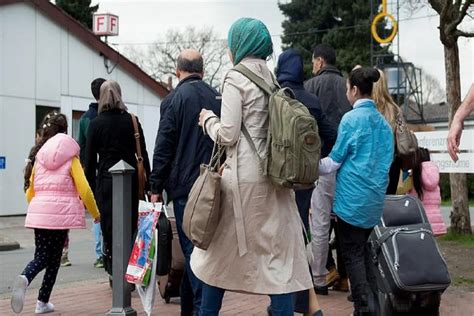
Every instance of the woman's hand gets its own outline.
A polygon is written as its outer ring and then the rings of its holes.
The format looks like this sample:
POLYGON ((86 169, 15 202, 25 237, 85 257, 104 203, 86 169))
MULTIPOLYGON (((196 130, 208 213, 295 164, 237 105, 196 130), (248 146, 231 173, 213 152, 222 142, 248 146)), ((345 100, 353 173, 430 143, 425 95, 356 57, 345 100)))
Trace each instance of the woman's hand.
POLYGON ((204 127, 205 120, 208 115, 213 113, 212 111, 204 109, 202 109, 199 116, 199 126, 204 127))

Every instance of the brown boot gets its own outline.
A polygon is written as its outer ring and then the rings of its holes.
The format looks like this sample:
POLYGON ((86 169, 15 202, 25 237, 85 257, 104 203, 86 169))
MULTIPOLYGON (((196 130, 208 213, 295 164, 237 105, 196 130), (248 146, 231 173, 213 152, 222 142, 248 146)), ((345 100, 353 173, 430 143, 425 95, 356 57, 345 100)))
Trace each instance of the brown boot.
POLYGON ((349 290, 349 286, 348 279, 346 278, 340 278, 339 280, 335 282, 333 288, 331 289, 335 291, 348 292, 349 290))
POLYGON ((326 276, 326 283, 327 287, 330 287, 334 285, 340 278, 340 277, 335 266, 334 266, 330 268, 328 272, 329 272, 326 276))

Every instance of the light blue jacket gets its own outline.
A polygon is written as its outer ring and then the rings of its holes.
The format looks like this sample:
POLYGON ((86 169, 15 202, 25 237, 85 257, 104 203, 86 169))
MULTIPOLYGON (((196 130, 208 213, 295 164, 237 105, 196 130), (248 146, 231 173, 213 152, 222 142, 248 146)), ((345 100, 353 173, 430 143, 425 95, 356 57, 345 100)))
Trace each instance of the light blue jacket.
POLYGON ((385 194, 389 179, 389 170, 393 159, 394 147, 394 136, 390 126, 382 115, 377 110, 374 102, 370 99, 360 99, 354 105, 354 109, 344 115, 339 126, 337 140, 329 156, 333 160, 341 165, 337 173, 334 207, 334 212, 343 220, 351 225, 363 228, 371 228, 379 223, 382 213, 385 194))

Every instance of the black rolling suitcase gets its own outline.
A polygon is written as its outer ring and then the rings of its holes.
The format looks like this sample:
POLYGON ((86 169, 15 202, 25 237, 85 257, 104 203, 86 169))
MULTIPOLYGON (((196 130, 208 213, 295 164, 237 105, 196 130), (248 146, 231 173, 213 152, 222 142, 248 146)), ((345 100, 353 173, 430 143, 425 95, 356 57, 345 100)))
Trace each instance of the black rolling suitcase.
POLYGON ((369 239, 371 245, 373 269, 377 282, 378 291, 377 295, 380 309, 378 315, 382 316, 395 315, 438 315, 441 295, 451 282, 447 266, 439 250, 423 207, 420 200, 414 197, 406 195, 402 196, 393 196, 387 195, 385 201, 381 224, 375 227, 369 239))
POLYGON ((176 224, 176 221, 174 217, 170 217, 169 220, 172 235, 171 239, 167 239, 171 242, 167 251, 168 256, 166 261, 167 265, 167 269, 163 269, 158 279, 158 285, 160 294, 166 303, 170 303, 171 298, 178 297, 180 296, 180 287, 184 272, 184 256, 179 241, 176 224))

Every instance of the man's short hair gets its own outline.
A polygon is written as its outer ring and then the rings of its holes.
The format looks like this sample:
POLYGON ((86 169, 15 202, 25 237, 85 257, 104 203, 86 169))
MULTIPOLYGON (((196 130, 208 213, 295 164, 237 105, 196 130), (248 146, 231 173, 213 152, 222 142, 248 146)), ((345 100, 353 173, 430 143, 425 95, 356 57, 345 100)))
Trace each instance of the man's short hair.
POLYGON ((336 63, 336 53, 334 49, 334 48, 329 45, 325 44, 319 44, 314 47, 313 54, 313 58, 317 58, 319 57, 323 59, 327 64, 331 65, 335 65, 336 63))
POLYGON ((190 60, 179 56, 177 62, 177 66, 178 70, 179 70, 190 73, 203 73, 203 59, 201 55, 197 58, 190 60))
POLYGON ((91 91, 95 99, 98 100, 100 99, 100 88, 104 81, 105 83, 106 79, 101 78, 97 78, 91 82, 91 91))

